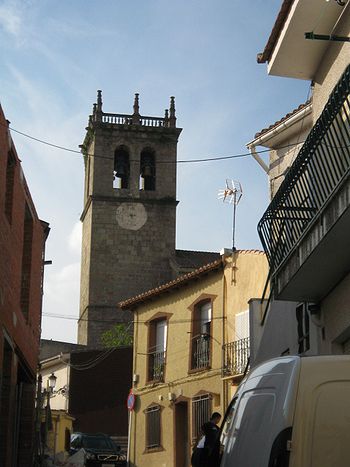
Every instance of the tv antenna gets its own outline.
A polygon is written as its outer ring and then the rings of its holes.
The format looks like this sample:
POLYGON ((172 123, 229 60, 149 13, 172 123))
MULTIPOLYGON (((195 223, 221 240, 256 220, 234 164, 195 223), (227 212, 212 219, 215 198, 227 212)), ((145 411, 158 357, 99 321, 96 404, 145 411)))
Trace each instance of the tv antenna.
POLYGON ((228 202, 229 204, 233 204, 233 214, 232 235, 232 252, 234 252, 236 248, 235 247, 235 235, 236 213, 236 208, 242 196, 243 192, 242 187, 239 181, 231 180, 226 178, 226 185, 225 189, 219 191, 218 195, 218 199, 222 199, 224 202, 228 202))

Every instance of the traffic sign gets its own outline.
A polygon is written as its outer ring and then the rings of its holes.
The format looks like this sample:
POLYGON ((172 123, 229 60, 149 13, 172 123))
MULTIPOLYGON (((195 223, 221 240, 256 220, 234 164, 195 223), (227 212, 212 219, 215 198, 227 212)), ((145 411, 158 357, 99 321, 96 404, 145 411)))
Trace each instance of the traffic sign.
POLYGON ((132 411, 134 408, 135 404, 135 400, 136 398, 134 393, 133 393, 131 389, 127 399, 127 407, 129 411, 132 411))

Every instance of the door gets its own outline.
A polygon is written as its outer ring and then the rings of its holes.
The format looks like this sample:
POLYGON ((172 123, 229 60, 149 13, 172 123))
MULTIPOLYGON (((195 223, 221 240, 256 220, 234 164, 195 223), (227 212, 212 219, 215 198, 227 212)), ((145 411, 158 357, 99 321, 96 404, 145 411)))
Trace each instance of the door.
POLYGON ((189 441, 188 418, 188 401, 182 401, 175 404, 175 467, 188 467, 190 464, 190 457, 189 452, 190 448, 189 441))

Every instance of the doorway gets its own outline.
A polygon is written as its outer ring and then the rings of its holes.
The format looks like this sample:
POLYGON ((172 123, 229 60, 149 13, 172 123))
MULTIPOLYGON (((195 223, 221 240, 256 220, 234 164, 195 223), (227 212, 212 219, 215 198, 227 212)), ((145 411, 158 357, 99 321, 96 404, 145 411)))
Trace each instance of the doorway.
POLYGON ((188 401, 180 401, 175 404, 175 467, 188 467, 190 463, 190 448, 189 441, 188 418, 188 401))

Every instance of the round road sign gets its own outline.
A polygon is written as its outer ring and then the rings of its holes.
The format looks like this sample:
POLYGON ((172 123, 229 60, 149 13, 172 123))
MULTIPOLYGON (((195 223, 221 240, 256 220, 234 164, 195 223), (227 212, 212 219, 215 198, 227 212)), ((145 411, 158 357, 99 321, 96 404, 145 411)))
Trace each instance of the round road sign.
POLYGON ((129 411, 132 411, 134 409, 135 401, 135 394, 134 394, 131 389, 127 399, 127 407, 129 411))

